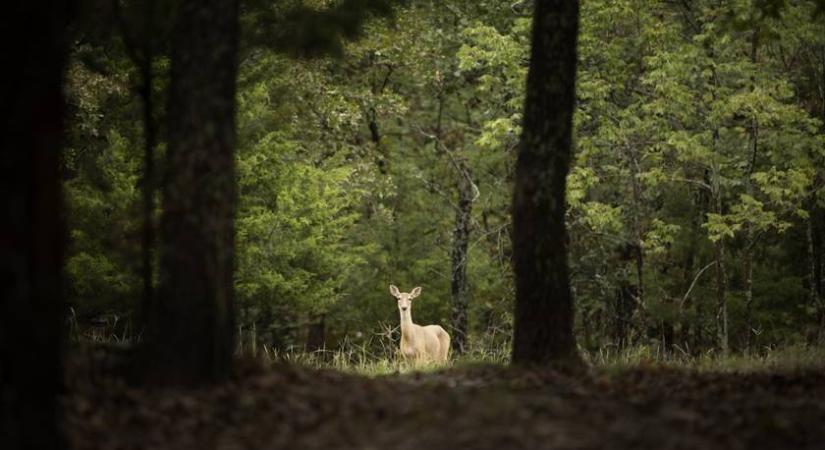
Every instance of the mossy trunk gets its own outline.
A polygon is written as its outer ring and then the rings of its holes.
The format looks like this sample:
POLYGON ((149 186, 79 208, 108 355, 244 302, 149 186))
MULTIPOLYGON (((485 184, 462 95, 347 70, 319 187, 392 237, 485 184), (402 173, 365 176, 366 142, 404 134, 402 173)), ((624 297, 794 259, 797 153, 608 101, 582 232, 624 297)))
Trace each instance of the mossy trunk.
POLYGON ((575 103, 576 52, 579 6, 576 0, 540 0, 535 3, 533 22, 531 55, 528 75, 522 135, 518 154, 512 210, 514 263, 516 283, 516 300, 512 363, 524 365, 539 365, 568 360, 576 356, 573 332, 573 302, 570 286, 567 256, 567 235, 564 221, 566 180, 571 158, 573 115, 575 103))

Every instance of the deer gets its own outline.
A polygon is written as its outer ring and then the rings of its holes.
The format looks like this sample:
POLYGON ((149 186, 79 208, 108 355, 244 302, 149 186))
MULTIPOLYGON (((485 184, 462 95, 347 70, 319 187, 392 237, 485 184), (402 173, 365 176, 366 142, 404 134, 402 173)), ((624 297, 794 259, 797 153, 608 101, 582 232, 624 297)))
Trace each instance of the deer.
POLYGON ((401 342, 399 350, 404 361, 413 365, 429 362, 447 363, 450 345, 450 336, 440 325, 423 326, 412 323, 411 312, 412 300, 420 295, 422 287, 415 287, 410 293, 403 293, 394 285, 390 285, 390 294, 397 299, 400 316, 401 342))

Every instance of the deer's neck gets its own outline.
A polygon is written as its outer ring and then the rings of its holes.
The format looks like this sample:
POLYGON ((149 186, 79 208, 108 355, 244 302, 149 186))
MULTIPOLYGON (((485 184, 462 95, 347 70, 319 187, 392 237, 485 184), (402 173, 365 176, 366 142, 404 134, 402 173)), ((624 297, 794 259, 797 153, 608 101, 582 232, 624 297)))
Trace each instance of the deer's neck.
POLYGON ((400 311, 400 325, 402 337, 408 338, 412 335, 412 331, 413 323, 411 317, 411 312, 409 309, 406 311, 400 311))

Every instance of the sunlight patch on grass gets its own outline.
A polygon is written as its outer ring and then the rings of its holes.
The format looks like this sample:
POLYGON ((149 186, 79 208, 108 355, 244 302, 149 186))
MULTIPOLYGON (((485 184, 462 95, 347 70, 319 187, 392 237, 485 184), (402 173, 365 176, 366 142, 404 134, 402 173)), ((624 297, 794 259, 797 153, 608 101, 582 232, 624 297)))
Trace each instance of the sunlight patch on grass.
POLYGON ((318 369, 329 369, 371 377, 402 374, 435 372, 447 368, 480 364, 508 365, 510 356, 509 344, 504 344, 497 347, 472 346, 460 357, 451 356, 449 363, 425 363, 413 366, 397 358, 391 347, 382 347, 376 352, 366 345, 350 344, 337 349, 324 349, 308 352, 300 350, 291 350, 281 351, 264 346, 258 349, 257 357, 268 363, 288 363, 318 369))

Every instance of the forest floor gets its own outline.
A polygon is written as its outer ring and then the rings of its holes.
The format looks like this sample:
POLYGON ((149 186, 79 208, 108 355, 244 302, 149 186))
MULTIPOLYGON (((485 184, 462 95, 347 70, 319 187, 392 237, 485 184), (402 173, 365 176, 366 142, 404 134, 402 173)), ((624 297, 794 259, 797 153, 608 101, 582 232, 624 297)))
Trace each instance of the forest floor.
POLYGON ((587 373, 572 375, 552 370, 524 370, 485 365, 458 367, 431 372, 388 375, 374 377, 287 365, 243 364, 234 380, 219 386, 197 389, 137 389, 109 376, 98 376, 69 364, 69 390, 64 400, 68 436, 74 449, 613 449, 825 449, 825 372, 822 368, 739 372, 702 371, 652 364, 618 369, 590 368, 587 373))

